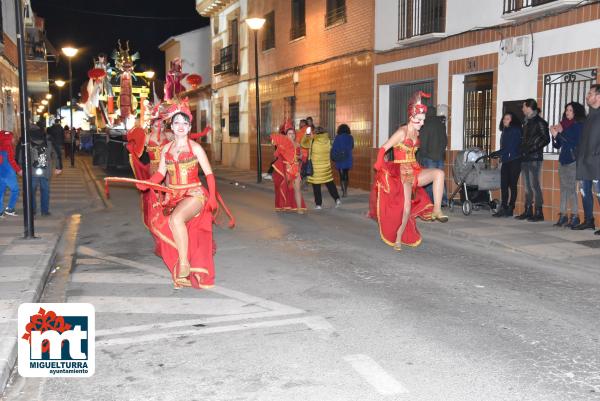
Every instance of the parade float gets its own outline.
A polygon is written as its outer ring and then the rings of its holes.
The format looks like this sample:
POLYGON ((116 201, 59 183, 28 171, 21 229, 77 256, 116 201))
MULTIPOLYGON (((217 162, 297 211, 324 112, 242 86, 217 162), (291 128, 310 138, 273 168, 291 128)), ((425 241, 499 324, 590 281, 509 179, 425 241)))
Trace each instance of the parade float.
POLYGON ((92 149, 94 164, 108 168, 129 168, 129 163, 128 153, 125 147, 127 131, 137 125, 143 127, 146 110, 149 106, 150 84, 154 74, 150 71, 140 72, 135 71, 135 63, 140 57, 138 52, 131 54, 128 40, 124 47, 119 39, 117 48, 112 53, 112 66, 108 57, 104 54, 99 54, 94 60, 93 68, 88 71, 88 82, 82 92, 82 102, 93 133, 93 145, 92 149))

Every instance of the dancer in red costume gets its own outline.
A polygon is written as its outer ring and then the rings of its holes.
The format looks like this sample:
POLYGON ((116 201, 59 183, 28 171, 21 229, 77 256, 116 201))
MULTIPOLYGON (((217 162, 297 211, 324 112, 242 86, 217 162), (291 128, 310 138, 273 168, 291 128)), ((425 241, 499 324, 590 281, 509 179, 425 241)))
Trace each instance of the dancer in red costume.
POLYGON ((168 138, 166 132, 163 121, 165 117, 163 108, 164 106, 160 103, 153 108, 150 124, 150 129, 146 137, 146 148, 150 161, 150 174, 152 175, 157 171, 160 160, 161 151, 163 146, 170 142, 172 138, 168 138))
POLYGON ((202 147, 188 138, 191 127, 192 116, 188 106, 184 103, 170 106, 166 113, 171 117, 171 125, 175 139, 169 144, 163 146, 157 171, 145 183, 138 180, 116 177, 105 178, 106 182, 135 182, 138 189, 150 193, 148 203, 151 207, 148 227, 155 238, 158 252, 171 272, 175 287, 190 286, 196 288, 206 288, 214 285, 214 268, 213 255, 216 249, 212 236, 212 224, 215 219, 211 212, 217 210, 219 201, 230 218, 230 227, 234 226, 234 220, 216 190, 215 181, 209 161, 202 147), (203 187, 199 177, 199 167, 205 173, 208 189, 203 187), (159 185, 167 178, 166 187, 159 185), (154 192, 167 194, 163 197, 154 192))
POLYGON ((426 220, 437 220, 444 223, 449 219, 441 213, 441 203, 444 185, 444 171, 440 169, 422 169, 416 160, 415 154, 419 146, 418 133, 424 122, 427 108, 421 101, 421 97, 429 97, 429 95, 418 91, 411 99, 408 108, 409 121, 407 125, 402 126, 389 138, 379 150, 378 156, 374 167, 377 172, 370 199, 370 217, 376 219, 379 225, 381 238, 387 244, 397 250, 401 250, 401 244, 416 246, 421 243, 421 236, 416 225, 416 217, 426 220), (433 206, 423 187, 433 182, 434 203, 433 206), (391 148, 394 152, 394 162, 384 162, 385 153, 391 148))
POLYGON ((300 176, 300 168, 301 152, 299 144, 295 140, 296 133, 291 123, 286 122, 281 130, 286 134, 272 134, 271 139, 276 148, 274 155, 276 160, 273 164, 274 171, 272 176, 275 189, 275 211, 295 211, 299 214, 304 214, 306 210, 306 206, 300 190, 301 179, 300 176))

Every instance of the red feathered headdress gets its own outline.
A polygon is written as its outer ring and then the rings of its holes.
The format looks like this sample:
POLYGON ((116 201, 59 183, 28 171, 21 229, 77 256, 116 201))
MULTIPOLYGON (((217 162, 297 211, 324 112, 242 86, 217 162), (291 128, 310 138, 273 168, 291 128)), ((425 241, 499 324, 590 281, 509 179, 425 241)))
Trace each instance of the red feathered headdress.
POLYGON ((409 101, 408 106, 408 117, 411 118, 419 114, 425 114, 427 111, 427 106, 422 103, 422 98, 430 98, 431 94, 426 93, 422 91, 418 91, 413 94, 409 101))
POLYGON ((184 99, 176 101, 176 102, 168 106, 164 115, 163 120, 167 120, 172 118, 175 114, 182 113, 188 116, 191 122, 193 120, 193 116, 191 112, 189 107, 188 98, 184 98, 184 99))
POLYGON ((295 130, 293 123, 288 119, 289 120, 285 120, 283 124, 280 126, 279 130, 280 134, 281 134, 285 135, 289 129, 295 130))

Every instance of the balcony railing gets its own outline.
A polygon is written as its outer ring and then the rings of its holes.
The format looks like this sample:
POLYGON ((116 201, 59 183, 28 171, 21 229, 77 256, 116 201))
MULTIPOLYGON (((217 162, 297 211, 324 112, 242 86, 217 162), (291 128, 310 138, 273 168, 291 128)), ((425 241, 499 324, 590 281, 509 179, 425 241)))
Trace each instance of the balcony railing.
POLYGON ((335 24, 342 23, 346 23, 346 9, 345 4, 342 6, 337 8, 331 9, 326 12, 325 19, 325 26, 327 27, 335 24))
POLYGON ((219 64, 214 65, 213 70, 214 75, 229 73, 237 73, 238 67, 237 44, 232 44, 221 49, 220 52, 219 64))
POLYGON ((303 22, 303 24, 292 25, 292 27, 290 30, 290 40, 292 40, 305 36, 306 32, 306 26, 303 22))
POLYGON ((545 4, 552 3, 558 0, 504 0, 504 9, 503 13, 505 14, 513 12, 521 11, 521 10, 534 7, 545 4))
POLYGON ((445 0, 400 0, 399 7, 399 40, 405 40, 416 36, 420 36, 435 33, 441 33, 445 32, 445 0))

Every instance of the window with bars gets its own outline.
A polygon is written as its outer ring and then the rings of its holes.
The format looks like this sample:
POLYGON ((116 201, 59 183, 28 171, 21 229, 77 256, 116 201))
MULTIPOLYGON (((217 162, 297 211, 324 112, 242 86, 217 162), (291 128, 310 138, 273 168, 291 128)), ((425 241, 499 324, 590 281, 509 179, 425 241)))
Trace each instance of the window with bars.
POLYGON ((239 137, 239 103, 229 103, 229 137, 239 137))
POLYGON ((434 81, 428 80, 430 81, 426 81, 407 83, 403 83, 390 86, 389 102, 389 136, 391 136, 400 126, 405 125, 408 121, 407 113, 408 103, 413 94, 418 91, 422 91, 431 94, 431 98, 423 98, 422 100, 424 104, 431 106, 434 98, 434 81))
POLYGON ((335 137, 336 111, 336 92, 324 92, 320 94, 320 125, 329 135, 329 137, 333 139, 335 137))
POLYGON ((270 136, 272 132, 272 105, 270 101, 266 102, 261 102, 260 119, 261 117, 261 143, 266 144, 270 143, 270 136))
POLYGON ((305 36, 306 32, 305 15, 305 0, 291 0, 291 19, 290 40, 292 40, 305 36))
POLYGON ((264 33, 262 44, 262 49, 263 51, 271 49, 275 47, 275 24, 274 11, 272 11, 265 16, 264 33))
POLYGON ((326 6, 325 25, 326 27, 347 22, 346 21, 346 4, 345 0, 326 0, 326 6))
MULTIPOLYGON (((573 102, 577 102, 588 108, 585 98, 587 93, 592 85, 596 83, 597 73, 597 69, 588 69, 584 70, 580 70, 549 74, 544 75, 543 81, 544 85, 542 105, 540 105, 544 119, 551 125, 559 123, 565 108, 568 103, 573 102)), ((546 153, 558 153, 559 151, 554 149, 550 143, 545 150, 546 153)))
POLYGON ((492 102, 493 80, 493 72, 465 76, 464 87, 464 149, 476 147, 487 153, 491 152, 491 138, 493 122, 492 119, 492 102))
POLYGON ((398 39, 403 40, 422 35, 445 32, 446 0, 399 0, 399 14, 398 39))

